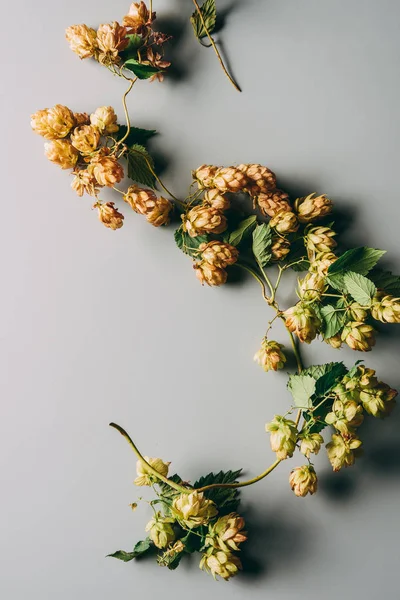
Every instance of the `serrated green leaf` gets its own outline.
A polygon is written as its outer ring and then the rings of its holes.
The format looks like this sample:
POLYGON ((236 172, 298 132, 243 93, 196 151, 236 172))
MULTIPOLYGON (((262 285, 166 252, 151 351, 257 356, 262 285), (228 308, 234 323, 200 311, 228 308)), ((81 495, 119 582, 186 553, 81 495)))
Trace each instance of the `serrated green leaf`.
POLYGON ((131 71, 140 79, 147 79, 151 77, 155 74, 162 71, 157 67, 152 66, 141 63, 135 59, 131 58, 131 59, 126 60, 122 67, 131 71))
POLYGON ((361 274, 350 271, 344 274, 344 284, 347 292, 351 295, 354 300, 363 306, 369 306, 372 299, 376 292, 376 287, 373 282, 361 274))
POLYGON ((328 339, 336 335, 342 328, 344 324, 345 318, 345 313, 337 311, 336 307, 331 305, 321 307, 320 311, 323 321, 323 330, 324 338, 328 339))
POLYGON ((335 273, 325 277, 325 282, 329 285, 336 290, 341 292, 345 291, 345 287, 343 277, 343 273, 335 273))
POLYGON ((384 251, 367 247, 359 247, 347 251, 334 262, 328 269, 328 276, 337 273, 348 271, 352 271, 366 276, 370 270, 376 265, 380 258, 384 255, 386 251, 384 251))
POLYGON ((369 273, 369 278, 373 281, 377 288, 382 289, 389 294, 391 294, 396 296, 400 294, 400 277, 392 274, 390 271, 386 271, 379 269, 375 269, 369 273))
POLYGON ((336 383, 346 375, 347 369, 341 361, 336 363, 330 363, 329 366, 323 375, 317 379, 315 391, 315 398, 313 401, 314 406, 319 403, 320 399, 332 389, 336 383))
MULTIPOLYGON (((142 128, 131 126, 128 136, 123 142, 128 146, 132 146, 138 144, 138 145, 145 146, 149 139, 157 134, 157 130, 150 130, 142 128)), ((123 138, 127 131, 127 127, 124 125, 120 125, 118 132, 112 135, 117 141, 123 138)))
POLYGON ((119 53, 120 58, 123 63, 131 59, 137 59, 138 55, 137 51, 144 43, 143 37, 137 34, 129 34, 126 36, 129 40, 129 44, 123 51, 119 53))
POLYGON ((119 550, 114 553, 106 556, 115 558, 124 562, 128 562, 142 555, 150 550, 153 546, 152 542, 151 542, 150 538, 146 538, 146 539, 137 543, 134 548, 132 552, 127 552, 119 550))
POLYGON ((175 241, 178 247, 186 254, 194 258, 198 258, 200 253, 198 249, 201 244, 209 241, 206 235, 201 236, 197 236, 193 238, 183 231, 181 227, 175 231, 174 235, 175 241))
POLYGON ((288 388, 293 396, 295 407, 307 409, 312 408, 312 402, 311 398, 315 391, 316 385, 316 381, 311 375, 296 374, 298 375, 290 375, 288 384, 288 388))
POLYGON ((146 149, 146 148, 139 144, 135 144, 130 147, 129 146, 127 159, 128 163, 128 177, 134 181, 153 188, 155 187, 155 178, 151 171, 154 170, 154 161, 146 149))
POLYGON ((253 239, 252 250, 258 264, 263 268, 269 263, 272 257, 271 251, 272 239, 272 231, 271 227, 267 224, 263 223, 264 224, 257 225, 253 232, 253 239))
MULTIPOLYGON (((159 492, 163 499, 167 500, 172 500, 175 496, 180 495, 180 492, 176 490, 169 485, 163 482, 158 480, 157 485, 159 489, 159 492)), ((177 473, 167 478, 171 481, 178 484, 182 484, 182 479, 177 473)))
MULTIPOLYGON (((203 493, 207 498, 213 501, 218 507, 220 516, 236 511, 240 502, 239 497, 239 490, 235 488, 217 488, 215 489, 207 490, 203 493)), ((241 469, 236 471, 220 472, 215 474, 211 473, 202 477, 194 483, 194 488, 198 488, 217 483, 221 484, 237 482, 237 479, 241 473, 241 469)))
POLYGON ((199 40, 207 35, 206 28, 210 34, 212 33, 215 27, 217 14, 215 0, 206 0, 201 7, 200 5, 200 10, 204 20, 206 26, 205 28, 201 18, 197 10, 193 13, 190 19, 195 35, 199 40))
POLYGON ((240 222, 239 226, 235 230, 228 234, 226 241, 230 244, 234 246, 238 246, 243 240, 249 236, 256 226, 257 216, 253 215, 240 222))
POLYGON ((285 261, 285 265, 295 262, 298 263, 290 267, 296 272, 306 271, 310 268, 310 263, 306 254, 306 249, 304 243, 304 237, 302 236, 291 241, 290 252, 285 261))
POLYGON ((365 362, 362 360, 358 360, 350 370, 349 369, 348 375, 350 378, 354 376, 356 373, 359 365, 363 362, 365 362))

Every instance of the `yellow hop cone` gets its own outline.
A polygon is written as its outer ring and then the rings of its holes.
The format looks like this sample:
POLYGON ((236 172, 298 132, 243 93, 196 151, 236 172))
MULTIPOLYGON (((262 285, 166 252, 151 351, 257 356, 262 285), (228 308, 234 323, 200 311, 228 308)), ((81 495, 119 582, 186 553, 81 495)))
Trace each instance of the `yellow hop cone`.
POLYGON ((293 212, 289 202, 289 195, 285 192, 281 190, 277 189, 268 192, 264 192, 260 193, 255 199, 255 203, 260 209, 263 214, 272 218, 279 212, 293 212))
POLYGON ((218 267, 204 260, 198 263, 194 263, 193 268, 195 269, 196 275, 202 285, 206 284, 209 286, 219 286, 224 284, 227 280, 227 272, 222 268, 218 267))
POLYGON ((164 552, 157 557, 157 561, 160 566, 169 566, 174 560, 177 556, 185 550, 185 547, 181 540, 178 540, 170 547, 164 552))
POLYGON ((314 192, 307 197, 299 198, 295 202, 295 211, 297 214, 298 220, 302 223, 307 223, 323 217, 331 213, 333 205, 331 200, 325 195, 316 196, 314 192))
POLYGON ((331 252, 337 245, 336 241, 332 238, 337 234, 329 227, 318 226, 308 229, 305 239, 307 252, 310 259, 318 253, 322 253, 331 252))
POLYGON ((79 127, 85 125, 89 125, 90 123, 90 118, 88 114, 86 113, 73 113, 75 121, 76 126, 79 127))
POLYGON ((203 234, 212 233, 219 234, 226 230, 227 226, 227 222, 226 218, 221 211, 204 205, 193 207, 186 215, 182 215, 183 224, 183 228, 192 238, 203 234))
POLYGON ((264 337, 261 347, 254 356, 254 360, 262 367, 265 372, 271 370, 276 371, 283 368, 286 362, 286 357, 282 351, 283 345, 273 340, 269 341, 264 337))
MULTIPOLYGON (((133 483, 138 486, 150 486, 157 481, 157 477, 148 471, 148 467, 139 459, 136 464, 137 476, 133 483)), ((144 459, 159 473, 165 477, 169 474, 168 473, 170 462, 166 463, 159 458, 153 458, 145 456, 144 455, 144 459)))
POLYGON ((213 188, 214 178, 218 170, 218 166, 208 165, 202 165, 196 170, 192 172, 192 177, 197 181, 199 189, 209 188, 213 188))
POLYGON ((157 198, 155 193, 153 190, 146 188, 141 188, 137 185, 133 185, 128 188, 126 193, 123 198, 125 202, 129 204, 133 210, 139 214, 146 215, 152 210, 154 209, 157 198))
POLYGON ((317 273, 310 272, 301 280, 299 280, 299 295, 301 299, 307 302, 315 300, 319 300, 324 292, 327 288, 327 286, 325 283, 325 279, 317 273))
POLYGON ((378 385, 378 381, 375 370, 369 368, 364 365, 358 365, 355 377, 355 385, 361 389, 367 388, 370 389, 375 387, 378 385))
POLYGON ((110 202, 104 203, 97 202, 93 207, 98 209, 98 216, 100 221, 108 228, 115 230, 119 229, 123 226, 123 222, 124 216, 114 207, 114 202, 110 202))
POLYGON ((304 497, 308 494, 312 495, 317 492, 318 481, 316 473, 312 466, 305 465, 305 466, 295 468, 291 472, 289 479, 290 486, 296 496, 300 497, 304 497))
POLYGON ((298 432, 295 423, 291 420, 289 420, 279 415, 275 415, 274 419, 265 426, 267 432, 271 432, 270 441, 272 451, 276 453, 277 458, 282 460, 291 457, 293 454, 295 449, 298 436, 298 432))
POLYGON ((373 299, 371 313, 374 319, 386 323, 400 323, 400 298, 388 295, 383 291, 379 291, 373 299))
POLYGON ((372 326, 362 322, 356 321, 351 321, 345 325, 341 335, 342 341, 346 343, 351 349, 365 352, 370 351, 375 344, 375 336, 374 338, 375 331, 372 326))
POLYGON ((325 338, 324 341, 329 344, 332 348, 336 349, 340 349, 342 346, 343 341, 342 343, 341 335, 339 334, 329 338, 325 338))
POLYGON ((117 124, 117 116, 114 110, 111 106, 103 106, 96 109, 95 112, 90 115, 90 121, 91 125, 95 127, 99 130, 102 135, 111 134, 116 132, 119 130, 119 126, 117 124))
POLYGON ((230 209, 230 202, 228 198, 217 189, 208 189, 204 195, 204 204, 209 206, 220 211, 224 211, 230 209))
POLYGON ((58 104, 51 108, 40 110, 31 115, 31 127, 36 133, 49 140, 61 139, 67 136, 76 123, 74 115, 70 109, 63 105, 58 104))
POLYGON ((91 125, 84 125, 74 129, 74 131, 71 136, 71 142, 74 147, 83 155, 89 155, 93 153, 98 147, 100 140, 100 134, 99 130, 91 125))
POLYGON ((279 236, 273 236, 272 239, 271 251, 272 255, 272 261, 278 261, 283 260, 290 252, 290 242, 286 238, 279 236))
POLYGON ((242 171, 235 167, 221 167, 215 174, 213 181, 213 186, 221 192, 230 192, 234 193, 242 191, 245 187, 248 181, 247 178, 242 171))
POLYGON ((307 432, 300 434, 299 438, 300 442, 300 450, 308 459, 310 456, 310 454, 318 454, 322 444, 324 440, 322 436, 318 433, 310 433, 307 432))
POLYGON ((129 38, 127 37, 127 28, 121 25, 117 22, 111 22, 113 23, 100 25, 97 31, 97 42, 99 49, 98 59, 100 63, 106 65, 116 64, 120 61, 119 53, 125 49, 129 43, 129 38))
POLYGON ((215 580, 218 576, 227 581, 228 580, 235 575, 243 568, 239 557, 231 552, 225 552, 221 550, 215 550, 210 547, 210 550, 202 556, 199 567, 212 575, 215 580))
POLYGON ((98 50, 97 37, 96 31, 84 24, 80 25, 74 25, 67 28, 65 32, 66 38, 72 51, 78 55, 82 59, 89 58, 95 56, 98 50))
POLYGON ((311 262, 310 267, 310 272, 316 273, 322 276, 326 276, 327 273, 330 266, 336 261, 338 257, 334 253, 330 252, 326 253, 322 252, 324 253, 319 253, 315 256, 311 262))
POLYGON ((266 167, 259 164, 240 164, 237 168, 245 175, 248 180, 245 191, 249 193, 252 197, 256 197, 261 193, 267 193, 276 189, 276 176, 271 170, 266 167))
POLYGON ((145 35, 149 27, 156 16, 156 12, 150 13, 146 5, 142 0, 140 3, 132 3, 129 10, 128 14, 124 17, 123 21, 123 25, 127 27, 134 33, 141 35, 145 35))
POLYGON ((93 174, 97 181, 101 186, 112 187, 123 179, 124 175, 124 171, 123 168, 115 156, 104 154, 100 153, 93 157, 90 164, 93 166, 93 174))
POLYGON ((284 210, 279 210, 275 215, 270 221, 270 226, 274 228, 277 232, 282 234, 295 232, 298 230, 299 224, 296 216, 293 212, 284 210))
POLYGON ((283 312, 286 326, 289 330, 291 332, 297 335, 300 341, 309 344, 317 335, 321 327, 321 322, 311 305, 309 305, 299 302, 294 306, 283 312))
POLYGON ((64 169, 74 168, 78 160, 79 155, 78 151, 74 148, 69 140, 59 139, 53 140, 45 144, 45 155, 50 161, 64 169))
POLYGON ((89 195, 93 196, 97 196, 99 189, 99 185, 96 180, 93 174, 93 168, 90 164, 87 168, 78 170, 79 171, 74 172, 74 178, 71 184, 72 189, 78 194, 81 198, 85 192, 89 195))
POLYGON ((151 211, 148 212, 146 219, 149 223, 155 227, 157 227, 168 224, 169 220, 169 215, 173 207, 172 203, 167 199, 163 197, 160 197, 156 199, 154 207, 151 211))
POLYGON ((197 492, 196 490, 189 494, 184 493, 174 499, 171 509, 173 514, 179 522, 189 529, 195 528, 201 525, 206 525, 211 519, 217 515, 218 511, 216 505, 210 500, 206 498, 202 492, 197 492))
POLYGON ((392 389, 386 384, 382 382, 378 382, 376 386, 372 388, 365 388, 360 391, 360 400, 366 412, 375 417, 384 417, 389 415, 395 406, 395 399, 397 395, 397 390, 392 389))
POLYGON ((355 400, 351 400, 343 401, 339 399, 336 399, 333 404, 331 412, 326 415, 325 422, 337 429, 342 436, 346 438, 352 434, 354 429, 362 424, 364 418, 362 406, 358 404, 355 400))
POLYGON ((204 261, 217 267, 224 268, 235 263, 238 259, 239 255, 237 248, 229 244, 215 240, 210 242, 201 244, 199 247, 199 251, 201 252, 201 256, 204 261))
POLYGON ((338 471, 344 467, 352 466, 355 461, 355 451, 359 449, 362 443, 355 435, 353 435, 345 440, 340 434, 332 434, 332 440, 326 446, 328 457, 334 471, 338 471))
POLYGON ((362 322, 366 320, 368 315, 367 311, 359 304, 359 303, 355 302, 350 305, 350 306, 348 310, 348 314, 349 316, 352 321, 362 322))
POLYGON ((158 512, 148 523, 144 531, 149 532, 149 536, 157 548, 162 549, 166 548, 171 543, 175 540, 175 533, 173 527, 174 519, 168 517, 164 517, 158 512))
POLYGON ((231 513, 219 518, 214 524, 209 526, 209 531, 206 537, 205 544, 221 550, 227 552, 234 550, 239 551, 239 544, 247 540, 247 532, 243 531, 245 523, 244 519, 235 513, 231 513))

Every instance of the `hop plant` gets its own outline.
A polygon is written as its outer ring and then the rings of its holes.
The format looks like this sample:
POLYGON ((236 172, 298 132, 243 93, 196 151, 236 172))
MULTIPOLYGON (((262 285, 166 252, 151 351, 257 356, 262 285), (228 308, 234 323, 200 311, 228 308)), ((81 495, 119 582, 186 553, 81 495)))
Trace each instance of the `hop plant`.
POLYGON ((279 210, 270 221, 270 226, 274 228, 278 233, 282 234, 293 233, 298 230, 299 224, 296 216, 293 212, 284 210, 279 210))
POLYGON ((216 505, 210 500, 205 497, 203 493, 194 491, 189 494, 184 493, 175 498, 172 504, 172 511, 177 520, 185 526, 190 529, 203 525, 207 525, 212 518, 216 516, 218 511, 216 505))
POLYGON ((68 43, 69 43, 71 50, 75 53, 82 59, 86 59, 95 56, 99 50, 96 31, 84 24, 81 25, 74 25, 67 28, 65 34, 68 43))
POLYGON ((307 232, 305 239, 308 256, 311 260, 313 256, 322 253, 331 252, 337 246, 337 242, 333 239, 336 234, 331 228, 320 226, 318 227, 311 227, 307 232))
POLYGON ((206 284, 209 286, 219 286, 224 284, 227 280, 227 274, 226 270, 209 262, 205 260, 193 264, 197 277, 202 285, 206 284))
POLYGON ((355 428, 361 425, 364 419, 362 406, 353 400, 343 401, 339 399, 336 399, 333 404, 331 412, 325 418, 326 423, 335 427, 344 438, 351 436, 355 428))
POLYGON ((279 189, 275 189, 267 192, 263 192, 259 193, 255 200, 263 215, 268 216, 272 218, 279 213, 286 212, 291 212, 292 210, 291 206, 289 202, 289 195, 285 192, 279 189))
POLYGON ((83 125, 76 128, 71 136, 71 142, 78 152, 83 155, 89 155, 93 154, 98 147, 100 140, 100 132, 97 128, 92 125, 83 125))
POLYGON ((272 239, 271 248, 272 260, 277 261, 283 260, 290 252, 290 241, 283 237, 279 236, 273 236, 272 239))
POLYGON ((266 431, 271 433, 270 440, 272 451, 276 453, 277 458, 282 460, 292 456, 295 450, 298 434, 297 428, 294 422, 279 415, 275 415, 274 419, 270 422, 266 424, 266 431))
POLYGON ((301 280, 299 280, 299 295, 301 299, 305 302, 309 301, 320 300, 323 293, 328 287, 323 277, 317 273, 310 272, 301 280))
POLYGON ((300 450, 308 459, 310 456, 310 454, 318 454, 322 444, 324 440, 321 434, 317 433, 311 433, 306 431, 299 435, 300 445, 300 450))
POLYGON ((119 129, 117 122, 117 116, 114 110, 111 106, 104 106, 97 108, 95 112, 90 115, 90 121, 91 125, 97 129, 102 135, 116 133, 119 129))
POLYGON ((365 388, 360 391, 360 400, 366 412, 375 417, 384 417, 389 415, 393 409, 395 404, 395 399, 397 395, 397 391, 391 388, 386 383, 378 382, 377 386, 370 388, 365 388))
POLYGON ((325 216, 331 213, 333 205, 331 200, 325 195, 316 196, 314 193, 307 196, 296 200, 294 206, 298 220, 302 223, 309 223, 325 216))
POLYGON ((326 446, 328 457, 334 471, 338 471, 342 468, 351 466, 354 464, 356 455, 355 453, 363 443, 354 435, 350 436, 345 439, 339 434, 332 434, 332 440, 326 446))
POLYGON ((206 206, 201 205, 193 208, 184 216, 182 216, 184 230, 192 237, 212 232, 216 234, 221 233, 227 229, 227 222, 225 216, 219 210, 206 206))
POLYGON ((347 323, 343 330, 341 338, 351 349, 365 352, 370 351, 375 344, 375 330, 371 325, 357 321, 352 321, 347 323))
POLYGON ((300 341, 309 344, 317 335, 321 326, 321 322, 311 305, 308 305, 301 301, 294 306, 283 312, 286 326, 292 333, 296 334, 300 341))
POLYGON ((76 123, 75 116, 69 108, 63 105, 58 104, 50 109, 39 110, 31 116, 31 126, 34 132, 49 140, 55 140, 67 137, 76 123))
POLYGON ((295 468, 291 472, 289 479, 290 486, 295 495, 299 497, 304 497, 308 494, 313 495, 315 492, 316 494, 318 482, 316 473, 314 469, 311 465, 307 465, 295 468))
POLYGON ((94 208, 98 208, 98 215, 99 219, 106 227, 111 229, 116 230, 122 227, 123 225, 124 216, 115 208, 115 203, 111 202, 103 203, 98 202, 94 204, 94 208))
POLYGON ((243 191, 248 181, 246 176, 240 169, 233 167, 224 167, 217 170, 214 176, 213 181, 213 186, 218 190, 223 193, 228 192, 234 192, 232 193, 243 191))
POLYGON ((218 576, 227 581, 232 577, 238 573, 238 571, 242 569, 242 564, 238 556, 237 556, 231 552, 225 552, 221 550, 215 550, 211 547, 203 556, 200 563, 200 568, 211 574, 215 580, 218 576))
POLYGON ((231 513, 219 518, 213 525, 209 525, 209 530, 207 534, 205 543, 207 545, 225 552, 238 551, 240 550, 239 544, 240 544, 247 540, 247 532, 243 531, 245 524, 244 519, 235 513, 231 513))
POLYGON ((247 178, 248 182, 246 186, 246 190, 252 197, 257 198, 260 193, 267 193, 276 189, 276 175, 268 168, 259 164, 242 164, 237 167, 245 176, 247 178))
POLYGON ((214 188, 214 179, 216 174, 218 170, 218 167, 210 165, 203 165, 191 173, 193 177, 197 182, 200 189, 209 188, 214 188))
POLYGON ((204 193, 203 204, 217 210, 222 211, 228 210, 230 207, 230 202, 228 198, 217 189, 209 189, 204 193))
POLYGON ((63 169, 69 169, 74 168, 77 163, 79 155, 77 149, 73 146, 69 140, 59 139, 55 139, 45 144, 45 155, 49 160, 63 169))
MULTIPOLYGON (((157 477, 149 471, 147 465, 142 461, 138 459, 136 466, 137 476, 135 480, 134 479, 134 484, 138 486, 150 486, 157 481, 157 477)), ((159 473, 165 477, 168 475, 169 465, 171 463, 166 463, 159 458, 151 458, 144 456, 145 461, 159 473)))
POLYGON ((254 360, 267 372, 270 370, 276 371, 283 368, 287 360, 285 355, 282 351, 284 346, 273 340, 269 341, 265 338, 264 338, 260 349, 255 353, 254 360))
POLYGON ((174 520, 170 517, 163 517, 159 511, 149 522, 146 526, 145 530, 148 532, 151 539, 156 547, 161 549, 165 548, 175 540, 175 533, 173 527, 174 520))
POLYGON ((383 291, 379 291, 373 299, 372 304, 371 313, 374 319, 386 323, 400 323, 400 299, 387 294, 383 291))

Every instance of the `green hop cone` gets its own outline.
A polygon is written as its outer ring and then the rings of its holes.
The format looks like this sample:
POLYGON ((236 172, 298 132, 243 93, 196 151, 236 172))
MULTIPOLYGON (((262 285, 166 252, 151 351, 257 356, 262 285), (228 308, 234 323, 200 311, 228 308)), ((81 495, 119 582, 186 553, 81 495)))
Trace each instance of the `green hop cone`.
POLYGON ((379 291, 373 299, 371 312, 374 319, 386 323, 400 323, 400 298, 388 295, 383 291, 379 291))
MULTIPOLYGON (((157 477, 150 473, 146 465, 140 460, 138 460, 136 465, 137 473, 137 477, 134 481, 134 484, 138 486, 150 486, 157 481, 157 477)), ((144 455, 144 459, 158 472, 165 477, 167 476, 170 462, 165 463, 159 458, 150 458, 144 455)))
POLYGON ((261 347, 254 356, 254 360, 262 367, 264 371, 268 372, 270 370, 276 371, 283 368, 286 362, 286 357, 282 351, 283 345, 273 340, 269 341, 264 337, 261 347))
POLYGON ((212 574, 215 580, 218 576, 227 581, 239 572, 238 571, 242 569, 240 558, 231 552, 225 552, 221 550, 216 550, 210 546, 210 549, 203 555, 199 565, 201 569, 212 574))
POLYGON ((272 237, 272 243, 271 247, 272 259, 274 261, 279 261, 284 259, 290 252, 290 242, 285 238, 277 235, 272 237))
POLYGON ((304 466, 295 468, 291 472, 289 479, 290 486, 296 496, 300 497, 304 497, 308 494, 313 495, 317 491, 318 481, 316 473, 314 469, 311 465, 306 465, 304 466))
POLYGON ((318 433, 310 433, 307 432, 300 434, 299 438, 300 442, 300 450, 308 459, 311 453, 317 455, 320 449, 322 444, 324 441, 322 436, 318 433))
POLYGON ((175 534, 173 527, 174 519, 168 517, 164 517, 158 512, 149 522, 146 526, 145 530, 149 533, 149 535, 155 546, 160 549, 166 548, 167 546, 175 540, 175 534))
POLYGON ((341 433, 343 437, 349 437, 353 432, 354 428, 360 426, 363 421, 363 407, 353 400, 348 400, 344 403, 342 400, 336 399, 333 404, 331 412, 327 414, 325 420, 327 424, 331 425, 341 433))
POLYGON ((380 382, 373 388, 365 388, 360 391, 360 400, 366 412, 375 417, 384 417, 389 415, 393 409, 395 404, 395 398, 397 395, 397 391, 393 389, 388 385, 382 382, 380 382))
POLYGON ((218 511, 216 506, 212 501, 207 499, 202 492, 193 491, 192 493, 188 494, 184 493, 174 499, 172 506, 172 511, 177 520, 185 526, 190 529, 208 524, 209 520, 217 515, 218 511))
POLYGON ((348 315, 352 321, 363 322, 365 321, 368 315, 368 313, 359 303, 353 302, 350 306, 348 310, 348 315))
POLYGON ((321 327, 321 321, 315 312, 312 306, 308 305, 301 301, 294 306, 283 312, 283 315, 285 319, 286 326, 291 332, 296 334, 301 342, 304 342, 308 344, 316 337, 321 327))
POLYGON ((265 426, 267 432, 271 432, 270 441, 272 451, 276 453, 277 458, 282 460, 292 456, 296 447, 296 444, 298 436, 298 432, 294 421, 285 418, 279 415, 275 415, 274 419, 265 426))
POLYGON ((327 288, 324 277, 320 276, 318 273, 314 273, 310 272, 301 280, 299 280, 299 295, 301 299, 305 302, 320 300, 322 294, 327 288))
POLYGON ((323 252, 316 255, 311 262, 310 269, 311 272, 319 274, 322 277, 326 277, 329 267, 336 261, 338 257, 332 252, 325 253, 323 252))
POLYGON ((317 254, 331 252, 337 245, 336 241, 333 239, 336 234, 330 227, 319 226, 308 229, 305 238, 305 242, 308 256, 310 260, 317 254))
POLYGON ((239 544, 247 540, 247 532, 243 531, 245 524, 244 519, 235 513, 229 513, 231 514, 219 518, 214 524, 209 526, 209 531, 206 537, 206 545, 227 552, 234 550, 239 551, 239 544))
POLYGON ((297 231, 299 227, 299 223, 296 216, 293 212, 284 210, 279 210, 270 221, 270 226, 276 230, 279 234, 293 233, 297 231))
POLYGON ((314 192, 306 197, 296 199, 294 206, 298 219, 301 223, 308 223, 325 216, 331 213, 333 205, 331 200, 325 195, 316 196, 314 192))
POLYGON ((346 343, 351 349, 365 352, 370 351, 375 344, 375 330, 371 325, 358 321, 351 321, 345 325, 341 335, 342 341, 346 343))
POLYGON ((355 453, 363 443, 354 435, 346 439, 344 439, 340 434, 332 434, 332 440, 326 446, 328 457, 334 471, 338 471, 344 467, 352 466, 355 461, 355 453))

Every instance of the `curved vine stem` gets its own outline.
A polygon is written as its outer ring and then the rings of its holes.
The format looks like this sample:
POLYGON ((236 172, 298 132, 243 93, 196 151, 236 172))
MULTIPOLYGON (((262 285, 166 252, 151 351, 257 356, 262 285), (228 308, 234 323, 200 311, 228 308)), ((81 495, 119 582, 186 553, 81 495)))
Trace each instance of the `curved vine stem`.
POLYGON ((228 71, 225 65, 218 49, 207 27, 201 10, 197 0, 193 0, 193 2, 199 15, 199 17, 205 30, 207 35, 219 61, 222 68, 225 74, 229 80, 236 90, 240 92, 242 91, 238 85, 232 77, 228 71))
POLYGON ((124 136, 118 142, 117 146, 121 145, 129 135, 131 126, 130 125, 130 120, 126 102, 126 99, 132 88, 134 84, 137 80, 138 79, 136 76, 135 78, 130 80, 130 84, 123 96, 122 101, 124 111, 127 125, 127 130, 124 136))
POLYGON ((258 476, 250 480, 243 482, 227 484, 211 484, 207 486, 200 488, 196 488, 196 492, 203 492, 212 489, 221 488, 225 489, 230 488, 236 488, 245 487, 256 483, 264 478, 272 472, 282 461, 282 459, 278 459, 273 463, 262 473, 258 476))

